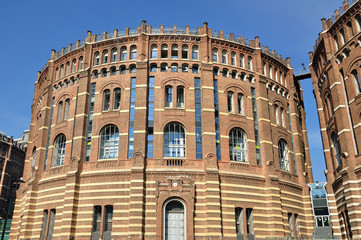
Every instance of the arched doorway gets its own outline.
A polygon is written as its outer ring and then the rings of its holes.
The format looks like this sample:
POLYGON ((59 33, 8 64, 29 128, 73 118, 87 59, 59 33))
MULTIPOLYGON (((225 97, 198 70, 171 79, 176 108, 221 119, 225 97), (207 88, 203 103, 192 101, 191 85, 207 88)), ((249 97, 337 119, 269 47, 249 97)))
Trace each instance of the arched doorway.
POLYGON ((181 201, 177 200, 170 200, 165 206, 164 212, 165 216, 164 215, 165 223, 164 236, 165 240, 184 240, 185 238, 185 209, 184 205, 181 201))

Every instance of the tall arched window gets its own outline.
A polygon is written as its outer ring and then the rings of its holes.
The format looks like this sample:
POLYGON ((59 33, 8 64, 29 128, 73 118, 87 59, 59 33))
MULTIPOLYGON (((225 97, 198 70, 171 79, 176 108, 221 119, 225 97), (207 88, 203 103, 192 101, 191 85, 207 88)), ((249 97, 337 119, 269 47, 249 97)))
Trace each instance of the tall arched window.
POLYGON ((337 166, 340 166, 342 164, 340 150, 339 142, 336 134, 335 133, 334 131, 331 136, 333 145, 334 154, 337 166))
POLYGON ((232 91, 228 91, 227 94, 227 100, 228 112, 229 112, 233 113, 234 111, 234 93, 232 91))
POLYGON ((351 21, 348 21, 350 22, 346 22, 348 23, 346 24, 348 28, 349 37, 352 37, 354 34, 353 27, 351 21))
POLYGON ((72 71, 70 72, 74 73, 76 70, 76 59, 73 59, 72 64, 72 71))
POLYGON ((63 106, 63 101, 60 101, 58 107, 58 111, 57 122, 63 121, 62 120, 62 116, 63 106))
POLYGON ((171 58, 173 59, 177 59, 178 57, 178 46, 177 44, 173 44, 171 48, 171 58))
POLYGON ((111 62, 116 62, 117 60, 117 48, 113 48, 111 51, 111 62))
POLYGON ((285 140, 281 139, 278 143, 278 150, 279 156, 280 168, 283 170, 290 171, 289 161, 288 156, 288 151, 287 144, 285 140))
POLYGON ((214 62, 218 62, 218 50, 217 49, 213 49, 212 52, 212 61, 214 62))
POLYGON ((67 120, 69 115, 70 101, 69 97, 68 99, 65 100, 65 105, 64 116, 64 120, 67 120))
POLYGON ((359 78, 357 70, 356 69, 351 72, 351 73, 353 76, 355 89, 356 95, 360 93, 361 91, 361 87, 359 78))
POLYGON ((346 43, 346 39, 345 35, 344 30, 343 28, 340 29, 341 41, 342 45, 346 43))
POLYGON ((230 159, 231 161, 248 162, 247 155, 247 137, 245 133, 242 129, 238 128, 234 128, 230 131, 229 136, 229 153, 230 159))
POLYGON ((339 45, 337 35, 334 36, 334 41, 336 49, 337 51, 339 49, 339 45))
POLYGON ((242 54, 240 54, 240 67, 243 68, 244 68, 244 55, 242 54))
POLYGON ((277 83, 278 81, 278 72, 276 68, 275 70, 275 79, 277 83))
POLYGON ((64 66, 62 63, 60 70, 60 77, 61 79, 64 75, 64 66))
POLYGON ((252 57, 248 57, 248 69, 251 70, 252 70, 252 57))
POLYGON ((153 59, 157 59, 158 55, 157 57, 157 51, 158 53, 157 49, 158 51, 157 45, 152 45, 151 48, 151 58, 153 59))
POLYGON ((137 56, 137 47, 134 45, 130 47, 130 60, 136 60, 137 56))
POLYGON ((66 74, 67 76, 70 72, 70 64, 69 60, 66 64, 66 74))
POLYGON ((199 59, 198 53, 199 54, 198 46, 193 46, 192 49, 192 59, 199 59))
POLYGON ((183 108, 184 106, 184 87, 182 86, 178 86, 177 89, 177 107, 179 107, 183 108))
POLYGON ((120 109, 121 93, 121 92, 120 88, 115 88, 114 91, 114 100, 113 109, 115 110, 120 109))
POLYGON ((240 114, 244 114, 244 106, 243 99, 243 95, 242 93, 238 93, 237 97, 238 109, 238 113, 240 114))
POLYGON ((275 120, 277 125, 279 125, 279 119, 278 110, 278 106, 276 103, 274 108, 275 114, 275 120))
POLYGON ((177 200, 172 200, 166 204, 164 214, 164 220, 165 218, 164 227, 165 225, 164 234, 165 234, 164 239, 185 239, 186 233, 185 228, 186 224, 185 213, 185 208, 183 204, 179 201, 177 200))
POLYGON ((102 64, 104 64, 108 63, 108 50, 104 50, 102 56, 102 64))
POLYGON ((83 68, 83 58, 82 55, 79 59, 79 63, 78 70, 82 70, 83 68))
POLYGON ((110 106, 110 91, 111 90, 108 89, 104 90, 103 95, 103 111, 108 111, 110 106))
POLYGON ((186 149, 185 140, 185 130, 182 124, 176 122, 172 122, 167 125, 164 129, 164 157, 185 157, 185 147, 186 149))
POLYGON ((236 64, 236 54, 237 53, 233 52, 231 54, 231 65, 235 66, 236 64))
POLYGON ((127 48, 124 46, 123 46, 120 51, 121 56, 120 54, 120 60, 122 61, 126 61, 127 59, 127 48))
POLYGON ((31 163, 30 177, 32 177, 33 173, 34 169, 35 171, 36 156, 36 147, 33 148, 31 163))
POLYGON ((93 64, 94 66, 98 66, 99 65, 99 61, 100 55, 99 57, 99 52, 95 52, 94 57, 94 58, 93 62, 94 60, 93 64))
POLYGON ((188 59, 188 46, 187 45, 183 45, 182 48, 182 59, 188 59))
POLYGON ((237 208, 239 207, 235 208, 235 212, 236 228, 237 239, 244 239, 244 223, 243 208, 237 208))
POLYGON ((161 47, 161 58, 168 58, 168 45, 167 44, 163 44, 161 47))
POLYGON ((103 159, 116 158, 118 157, 119 141, 119 131, 116 125, 108 125, 104 127, 103 127, 100 133, 100 138, 99 155, 99 159, 103 159))
POLYGON ((54 148, 53 157, 52 166, 59 166, 64 164, 65 153, 66 145, 66 138, 64 134, 59 134, 55 139, 54 144, 54 148))
POLYGON ((228 62, 227 56, 227 52, 228 51, 224 50, 222 52, 222 63, 227 64, 228 62))
POLYGON ((172 86, 166 86, 165 89, 165 107, 170 107, 174 106, 172 104, 172 97, 173 99, 172 92, 172 86))
POLYGON ((59 68, 56 68, 55 73, 55 79, 58 80, 59 78, 59 68))
POLYGON ((361 18, 359 14, 358 13, 355 17, 355 18, 357 25, 357 32, 360 32, 361 30, 361 18))
POLYGON ((283 128, 284 127, 285 127, 284 115, 284 111, 283 107, 280 107, 281 124, 283 128))

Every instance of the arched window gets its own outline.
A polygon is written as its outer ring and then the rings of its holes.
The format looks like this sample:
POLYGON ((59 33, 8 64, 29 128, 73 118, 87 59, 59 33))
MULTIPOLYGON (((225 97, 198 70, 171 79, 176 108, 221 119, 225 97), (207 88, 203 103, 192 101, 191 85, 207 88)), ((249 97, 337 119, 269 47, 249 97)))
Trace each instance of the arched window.
POLYGON ((188 64, 182 64, 182 72, 188 72, 189 71, 189 67, 188 64))
POLYGON ((163 44, 161 47, 161 58, 168 58, 168 45, 167 44, 163 44))
POLYGON ((120 109, 121 93, 121 92, 120 88, 115 88, 114 91, 114 100, 113 109, 115 110, 120 109))
POLYGON ((134 45, 130 47, 130 60, 136 60, 137 56, 137 47, 134 45))
POLYGON ((230 159, 231 161, 248 162, 247 155, 247 137, 245 133, 242 129, 238 128, 234 128, 230 131, 229 136, 229 153, 230 159))
POLYGON ((177 107, 179 107, 183 108, 184 106, 184 87, 182 86, 178 86, 177 89, 177 107))
POLYGON ((335 133, 334 131, 331 136, 333 145, 334 154, 337 166, 340 166, 342 164, 340 150, 339 142, 336 134, 335 133))
POLYGON ((280 107, 281 124, 283 128, 284 127, 285 127, 284 115, 284 111, 283 107, 280 107))
POLYGON ((69 115, 70 101, 69 97, 68 99, 65 100, 65 105, 64 116, 64 120, 67 120, 69 115))
POLYGON ((262 66, 263 66, 262 70, 262 74, 265 75, 266 75, 266 63, 264 62, 262 62, 262 66))
POLYGON ((59 166, 64 164, 65 153, 66 145, 66 138, 64 134, 59 134, 55 139, 54 144, 54 148, 53 157, 52 166, 59 166))
POLYGON ((197 64, 193 64, 195 65, 192 65, 192 73, 199 73, 199 66, 197 64))
POLYGON ((164 129, 164 157, 185 157, 185 147, 186 149, 185 140, 185 132, 184 128, 182 124, 176 122, 172 122, 167 125, 164 129))
POLYGON ((66 74, 67 76, 70 72, 70 64, 69 60, 66 64, 66 74))
POLYGON ((153 59, 157 59, 158 55, 157 57, 157 49, 158 51, 157 45, 152 45, 151 48, 151 58, 153 59))
POLYGON ((104 127, 103 127, 100 133, 100 138, 99 155, 99 159, 103 159, 116 158, 118 157, 119 141, 119 131, 116 125, 108 125, 104 127))
POLYGON ((102 64, 104 64, 108 63, 108 50, 104 50, 102 56, 102 64))
POLYGON ((101 70, 101 77, 106 77, 107 75, 107 70, 108 69, 104 68, 102 69, 101 70))
POLYGON ((111 51, 111 62, 116 62, 117 60, 117 48, 113 48, 111 51))
POLYGON ((346 24, 348 28, 349 37, 352 37, 354 35, 353 28, 351 21, 348 21, 350 22, 346 22, 348 23, 346 24))
POLYGON ((359 78, 357 70, 356 69, 352 71, 351 74, 353 75, 355 90, 356 91, 356 95, 360 93, 361 91, 361 87, 359 78))
POLYGON ((237 95, 238 109, 238 113, 240 114, 244 114, 244 106, 243 99, 243 95, 242 93, 238 93, 237 95))
POLYGON ((62 119, 63 103, 62 100, 61 102, 60 100, 58 107, 58 111, 57 122, 60 122, 62 119))
POLYGON ((244 68, 244 55, 242 54, 240 54, 240 67, 243 68, 244 68))
POLYGON ((340 29, 341 41, 342 45, 346 43, 346 39, 345 35, 344 30, 343 28, 340 29))
POLYGON ((72 71, 70 72, 74 73, 76 70, 76 59, 73 59, 72 64, 72 71))
POLYGON ((327 115, 327 120, 331 118, 333 115, 333 106, 330 95, 331 94, 327 94, 325 98, 325 100, 326 112, 328 116, 327 115))
POLYGON ((58 80, 59 78, 59 70, 60 69, 56 68, 55 75, 55 79, 58 80))
POLYGON ((116 67, 114 66, 110 68, 110 75, 112 76, 116 75, 116 67))
POLYGON ((126 66, 122 65, 123 66, 120 66, 119 70, 120 74, 126 74, 126 66))
POLYGON ((178 72, 178 64, 174 63, 172 64, 171 65, 171 72, 178 72))
POLYGON ((224 68, 222 71, 222 76, 224 77, 228 77, 229 72, 228 69, 224 68))
POLYGON ((278 106, 276 103, 274 108, 275 114, 275 120, 277 125, 279 125, 279 119, 278 110, 278 106))
POLYGON ((252 70, 252 57, 248 57, 248 69, 251 70, 252 70))
POLYGON ((98 77, 98 71, 96 70, 95 69, 92 73, 92 75, 93 79, 99 78, 98 77))
POLYGON ((233 70, 235 71, 232 71, 232 75, 231 73, 233 79, 236 79, 237 77, 237 71, 233 70))
POLYGON ((94 60, 93 64, 94 66, 98 66, 99 64, 99 60, 100 56, 99 58, 99 52, 95 52, 94 56, 94 60))
POLYGON ((127 59, 127 48, 124 46, 123 46, 120 51, 121 56, 120 54, 120 60, 122 61, 126 61, 127 59))
POLYGON ((157 72, 157 65, 155 64, 151 64, 150 67, 150 72, 157 72))
POLYGON ((279 156, 280 168, 283 170, 290 171, 289 161, 288 156, 288 151, 287 144, 285 140, 281 139, 278 143, 278 150, 279 156))
POLYGON ((79 59, 79 63, 78 70, 82 70, 83 68, 83 58, 82 55, 79 59))
POLYGON ((61 65, 60 72, 60 77, 61 79, 64 75, 64 65, 61 65))
POLYGON ((198 46, 193 46, 192 49, 192 59, 199 59, 198 52, 199 54, 198 46))
POLYGON ((359 14, 358 13, 355 17, 355 18, 357 25, 357 32, 360 32, 361 30, 361 18, 359 14))
POLYGON ((182 59, 188 59, 188 46, 187 45, 183 45, 182 48, 182 59))
POLYGON ((278 72, 276 68, 275 71, 275 79, 278 83, 278 72))
POLYGON ((234 93, 232 91, 228 91, 227 94, 227 100, 228 112, 229 112, 233 113, 234 111, 234 93))
POLYGON ((178 57, 178 46, 177 44, 173 44, 171 48, 171 58, 173 59, 177 59, 178 57))
POLYGON ((214 62, 218 62, 218 50, 217 49, 213 49, 212 52, 212 61, 214 62))
POLYGON ((244 223, 243 208, 237 208, 239 207, 235 208, 235 212, 236 228, 237 239, 244 239, 244 223))
POLYGON ((134 65, 130 65, 129 68, 129 72, 132 73, 136 73, 136 65, 132 64, 134 65))
POLYGON ((269 66, 269 78, 272 79, 273 79, 272 68, 273 67, 269 66))
POLYGON ((111 90, 108 89, 104 90, 103 95, 103 111, 108 111, 110 106, 110 91, 111 90))
POLYGON ((213 74, 214 76, 218 76, 219 74, 219 68, 218 67, 214 67, 213 70, 213 74))
POLYGON ((168 68, 167 63, 161 63, 161 72, 167 72, 168 68))
POLYGON ((185 239, 185 234, 186 236, 185 229, 186 224, 185 213, 185 208, 183 204, 179 201, 177 200, 172 200, 166 204, 164 215, 165 223, 164 235, 165 233, 164 239, 185 239))
POLYGON ((36 147, 33 148, 31 163, 30 178, 33 174, 34 169, 35 171, 36 156, 36 147))
POLYGON ((165 107, 170 107, 174 106, 172 104, 172 86, 166 86, 165 89, 165 107))
POLYGON ((336 52, 339 48, 339 45, 337 35, 334 36, 334 41, 336 49, 336 52))
POLYGON ((236 54, 237 53, 233 52, 231 54, 231 65, 235 66, 236 64, 236 54))
POLYGON ((283 79, 281 71, 280 74, 280 84, 283 84, 283 79))
POLYGON ((222 52, 222 63, 227 64, 228 62, 227 56, 227 52, 228 51, 224 50, 222 52))

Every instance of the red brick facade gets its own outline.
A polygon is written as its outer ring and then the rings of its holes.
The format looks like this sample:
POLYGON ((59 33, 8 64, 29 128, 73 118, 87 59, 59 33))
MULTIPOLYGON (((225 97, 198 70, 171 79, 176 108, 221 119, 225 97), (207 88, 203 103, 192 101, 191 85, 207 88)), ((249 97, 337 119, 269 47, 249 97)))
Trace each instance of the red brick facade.
MULTIPOLYGON (((313 230, 312 208, 307 183, 312 182, 312 172, 305 123, 305 115, 299 83, 294 81, 289 59, 284 59, 260 45, 258 37, 248 42, 243 37, 237 38, 232 34, 215 33, 205 24, 196 30, 188 28, 154 29, 144 23, 134 31, 127 28, 124 32, 104 33, 102 37, 89 33, 84 43, 80 42, 58 53, 53 51, 50 59, 36 80, 27 158, 24 175, 26 183, 20 190, 20 196, 17 201, 11 235, 15 239, 39 239, 42 233, 46 235, 53 224, 52 239, 94 239, 94 224, 95 206, 101 206, 100 222, 106 221, 105 210, 107 205, 113 208, 111 239, 165 239, 165 213, 168 202, 172 200, 180 202, 184 208, 185 225, 183 229, 186 239, 236 239, 235 211, 242 208, 242 227, 245 236, 254 235, 257 240, 269 236, 289 236, 292 227, 294 235, 310 236, 313 230), (167 155, 165 130, 169 123, 181 124, 184 129, 185 155, 176 157, 167 155), (119 148, 112 158, 101 159, 102 128, 111 125, 119 128, 119 148), (230 150, 230 134, 234 128, 241 129, 246 136, 246 142, 231 149, 238 155, 231 161, 230 150), (149 77, 154 77, 154 126, 150 131, 149 124, 149 77), (61 145, 57 145, 57 136, 66 136, 64 162, 59 157, 61 145), (279 162, 279 142, 286 143, 284 162, 279 162), (153 140, 153 157, 147 157, 151 135, 153 140), (197 132, 196 114, 201 116, 201 133, 197 132), (118 87, 121 91, 120 104, 118 109, 115 92, 118 87), (31 152, 36 148, 35 167, 31 167, 31 152), (173 87, 172 97, 166 98, 166 87, 173 87), (201 135, 202 158, 196 156, 201 135), (180 85, 184 90, 183 101, 176 90, 180 85), (200 90, 201 108, 197 109, 196 98, 200 90), (152 57, 152 46, 157 47, 157 55, 152 57), (258 124, 258 140, 255 134, 255 119, 258 124), (94 112, 88 112, 94 98, 94 112), (216 118, 219 118, 219 135, 216 129, 216 118), (200 78, 200 87, 195 86, 196 78, 200 78), (109 105, 105 92, 110 89, 109 105), (90 151, 89 159, 85 156, 87 146, 90 151), (217 145, 220 151, 220 159, 217 161, 217 145), (91 91, 92 83, 96 83, 95 92, 91 91), (135 86, 131 85, 131 78, 136 79, 135 86), (130 101, 135 93, 135 105, 130 101), (243 106, 237 96, 243 96, 243 106), (134 115, 134 130, 130 121, 134 115), (127 52, 126 56, 122 55, 124 46, 127 52), (247 223, 252 230, 247 234, 247 223), (91 122, 91 135, 87 134, 91 122), (132 153, 130 145, 132 140, 134 148, 132 153), (218 110, 214 105, 218 98, 218 110), (261 156, 257 161, 258 148, 261 156), (293 216, 289 222, 288 214, 293 216), (227 97, 233 92, 232 99, 227 97), (156 63, 157 68, 150 68, 156 63), (216 90, 214 79, 218 85, 216 90)), ((105 235, 106 224, 100 224, 99 236, 108 239, 105 235)))
POLYGON ((360 74, 361 36, 361 1, 348 0, 343 2, 343 7, 335 11, 335 16, 328 20, 322 19, 323 32, 319 34, 314 51, 310 53, 310 66, 314 90, 314 94, 316 99, 327 170, 325 172, 327 179, 327 189, 331 212, 332 223, 335 234, 340 236, 344 239, 361 239, 360 199, 361 175, 360 158, 361 144, 361 130, 360 107, 361 99, 359 78, 360 74))

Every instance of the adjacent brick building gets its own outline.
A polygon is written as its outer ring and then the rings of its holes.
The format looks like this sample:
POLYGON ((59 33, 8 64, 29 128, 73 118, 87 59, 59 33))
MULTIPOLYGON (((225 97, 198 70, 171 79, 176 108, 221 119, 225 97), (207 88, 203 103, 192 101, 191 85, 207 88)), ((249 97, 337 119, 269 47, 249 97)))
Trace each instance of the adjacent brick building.
POLYGON ((334 229, 341 234, 343 239, 361 239, 361 223, 360 212, 361 196, 360 192, 361 188, 361 112, 361 88, 359 76, 361 72, 360 68, 361 64, 361 1, 348 0, 343 2, 343 7, 335 11, 335 15, 328 20, 322 19, 323 30, 319 35, 314 51, 310 53, 310 66, 314 90, 314 94, 316 99, 327 170, 325 172, 328 184, 326 185, 330 206, 334 211, 331 215, 332 224, 334 229))
POLYGON ((207 239, 236 239, 262 239, 267 236, 311 236, 314 228, 308 183, 313 181, 305 123, 305 115, 300 85, 294 78, 290 61, 261 46, 258 37, 249 41, 241 37, 212 31, 206 24, 196 29, 187 28, 151 28, 144 20, 139 28, 94 35, 89 32, 84 42, 69 45, 60 52, 52 51, 51 58, 39 74, 35 86, 30 133, 24 176, 26 182, 19 192, 11 235, 15 239, 167 239, 207 239))

